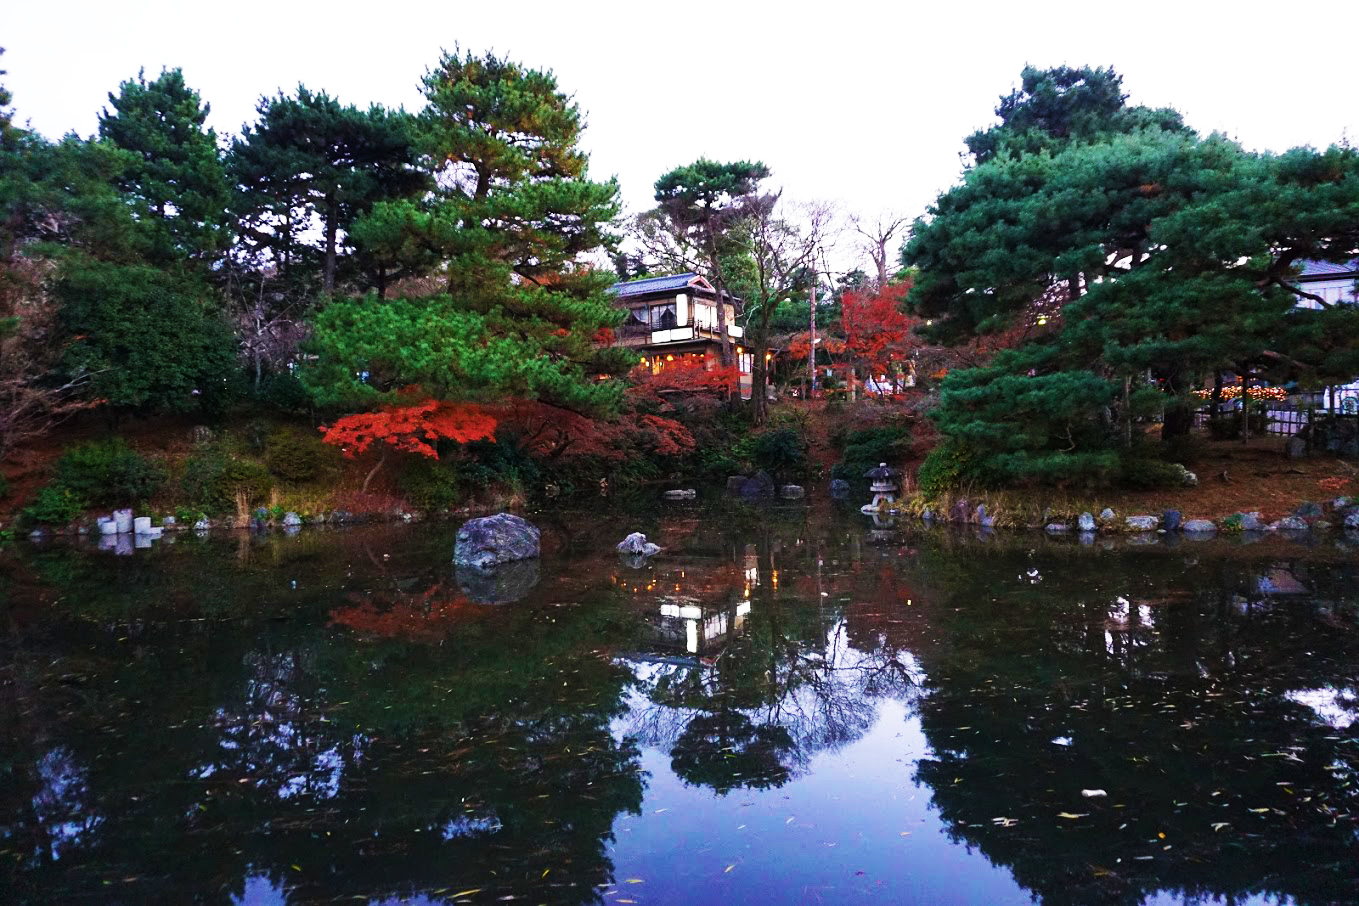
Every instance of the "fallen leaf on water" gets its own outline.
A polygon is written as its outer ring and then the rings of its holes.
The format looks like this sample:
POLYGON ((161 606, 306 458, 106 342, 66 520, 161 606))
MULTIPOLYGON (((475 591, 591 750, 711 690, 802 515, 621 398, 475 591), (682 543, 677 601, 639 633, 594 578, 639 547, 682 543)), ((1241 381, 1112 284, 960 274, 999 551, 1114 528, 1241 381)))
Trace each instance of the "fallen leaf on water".
POLYGON ((644 883, 644 880, 639 878, 630 878, 626 879, 625 883, 632 884, 637 884, 644 883))
POLYGON ((1089 813, 1078 813, 1060 812, 1056 817, 1067 819, 1076 819, 1088 816, 1089 813))
POLYGON ((791 824, 795 820, 795 816, 791 816, 793 817, 789 817, 785 823, 785 825, 791 824))
POLYGON ((466 890, 453 894, 453 898, 468 896, 481 892, 482 888, 475 888, 466 890))
POLYGON ((724 873, 728 873, 732 871, 736 864, 734 863, 729 865, 724 869, 724 873))
POLYGON ((1221 831, 1223 828, 1231 826, 1230 823, 1224 822, 1218 822, 1211 825, 1214 831, 1221 831))

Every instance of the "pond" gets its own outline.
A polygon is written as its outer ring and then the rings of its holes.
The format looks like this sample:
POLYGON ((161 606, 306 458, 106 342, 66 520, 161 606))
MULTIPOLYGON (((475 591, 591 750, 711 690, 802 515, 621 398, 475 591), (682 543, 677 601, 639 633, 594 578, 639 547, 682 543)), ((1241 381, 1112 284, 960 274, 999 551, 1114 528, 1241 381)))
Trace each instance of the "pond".
POLYGON ((181 536, 126 554, 73 544, 21 549, 0 565, 0 887, 7 902, 412 903, 1071 903, 1359 901, 1359 565, 1355 540, 1117 544, 1025 534, 980 536, 876 526, 866 517, 827 509, 679 504, 633 508, 613 504, 530 514, 544 532, 544 558, 495 586, 471 585, 450 566, 456 524, 304 530, 301 534, 181 536), (651 562, 624 562, 612 546, 637 529, 665 547, 651 562))

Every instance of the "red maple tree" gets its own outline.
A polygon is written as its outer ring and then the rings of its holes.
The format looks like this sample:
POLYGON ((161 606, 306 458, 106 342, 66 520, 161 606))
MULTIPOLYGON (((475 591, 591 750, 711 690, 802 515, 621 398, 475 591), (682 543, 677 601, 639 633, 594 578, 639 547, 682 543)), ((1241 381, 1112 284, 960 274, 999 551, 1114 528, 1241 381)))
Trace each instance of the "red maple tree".
POLYGON ((853 365, 865 369, 865 375, 885 375, 893 372, 893 364, 907 360, 921 344, 913 330, 921 321, 904 313, 901 306, 912 285, 906 281, 869 289, 846 291, 842 301, 842 319, 846 350, 853 365))
POLYGON ((340 447, 346 457, 351 458, 364 453, 375 443, 383 444, 383 455, 365 478, 361 491, 367 492, 370 482, 385 462, 385 455, 388 448, 438 459, 436 444, 441 438, 463 443, 494 437, 497 421, 489 410, 477 404, 443 402, 428 398, 423 402, 411 405, 389 405, 377 411, 344 416, 331 425, 320 426, 324 442, 340 447))

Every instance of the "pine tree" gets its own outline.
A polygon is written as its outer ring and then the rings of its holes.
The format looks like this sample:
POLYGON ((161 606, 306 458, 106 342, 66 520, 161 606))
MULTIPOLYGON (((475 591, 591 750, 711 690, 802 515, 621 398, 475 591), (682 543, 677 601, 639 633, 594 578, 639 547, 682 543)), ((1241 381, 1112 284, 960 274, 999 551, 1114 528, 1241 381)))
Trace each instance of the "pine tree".
MULTIPOLYGON (((240 194, 236 205, 243 219, 243 237, 251 247, 265 251, 276 266, 290 271, 301 257, 319 263, 321 292, 332 294, 353 223, 380 201, 418 197, 433 187, 429 174, 416 168, 417 156, 412 143, 413 118, 403 111, 391 111, 376 105, 365 111, 299 85, 295 99, 282 94, 259 101, 259 120, 234 141, 228 159, 228 171, 240 194), (307 237, 315 233, 320 245, 307 237)), ((378 273, 377 283, 384 283, 386 274, 378 273)))
POLYGON ((335 302, 316 320, 317 363, 303 377, 321 400, 376 398, 415 384, 442 399, 532 398, 583 411, 609 411, 617 406, 621 390, 616 382, 594 380, 597 375, 622 374, 633 362, 625 350, 595 348, 595 335, 618 322, 620 315, 605 292, 612 279, 581 264, 580 256, 601 246, 618 211, 616 182, 591 182, 579 143, 583 122, 578 106, 558 90, 554 76, 492 55, 477 57, 454 50, 423 79, 428 106, 419 116, 419 146, 432 162, 439 189, 429 201, 385 202, 355 226, 355 234, 386 249, 417 249, 442 263, 447 277, 446 294, 434 298, 335 302))
POLYGON ((135 81, 123 81, 118 95, 108 94, 113 110, 104 109, 99 118, 99 136, 116 147, 130 152, 136 157, 122 178, 122 187, 131 199, 146 246, 145 256, 158 263, 187 260, 206 262, 213 260, 228 246, 227 216, 228 191, 215 131, 203 127, 211 108, 185 83, 181 69, 163 70, 160 76, 149 83, 141 72, 135 81))

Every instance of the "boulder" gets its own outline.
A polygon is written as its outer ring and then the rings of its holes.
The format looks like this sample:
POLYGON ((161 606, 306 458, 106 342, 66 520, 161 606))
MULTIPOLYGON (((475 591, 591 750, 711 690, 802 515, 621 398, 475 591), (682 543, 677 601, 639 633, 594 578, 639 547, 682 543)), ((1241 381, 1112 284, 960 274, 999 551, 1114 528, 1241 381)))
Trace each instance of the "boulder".
POLYGON ((733 475, 727 479, 726 489, 728 493, 736 495, 742 494, 747 477, 743 475, 733 475))
POLYGON ((768 498, 774 496, 776 485, 770 476, 765 471, 760 471, 744 482, 741 493, 744 498, 768 498))
POLYGON ((958 500, 950 510, 949 515, 949 521, 956 523, 967 523, 971 521, 973 513, 968 501, 964 498, 958 500))
POLYGON ((849 494, 851 489, 848 481, 841 479, 835 479, 830 482, 830 494, 833 499, 845 499, 849 494))
POLYGON ((1305 532, 1309 530, 1309 525, 1305 519, 1295 516, 1286 516, 1274 523, 1273 527, 1280 530, 1305 532))
POLYGON ((621 542, 617 546, 617 550, 622 554, 650 556, 660 552, 660 547, 648 541, 644 533, 635 532, 630 534, 621 542))
POLYGON ((696 489, 678 489, 676 490, 669 490, 664 492, 663 497, 668 500, 690 500, 696 498, 696 489))
POLYGON ((501 513, 468 521, 459 530, 456 537, 454 560, 455 566, 491 569, 499 564, 539 557, 540 550, 540 533, 537 527, 513 514, 501 513))
POLYGON ((150 517, 136 517, 134 520, 134 533, 137 535, 149 535, 152 527, 150 517))
POLYGON ((285 513, 281 524, 285 527, 300 527, 302 523, 300 516, 295 512, 290 511, 285 513))
POLYGON ((801 486, 793 484, 787 484, 780 487, 780 496, 785 499, 802 499, 805 495, 805 489, 801 486))
POLYGON ((1135 515, 1126 517, 1125 523, 1129 529, 1136 531, 1154 531, 1158 526, 1159 521, 1158 517, 1150 515, 1135 515))
POLYGON ((928 523, 934 520, 935 516, 931 508, 927 506, 922 510, 922 520, 928 523))
POLYGON ((1188 469, 1184 465, 1177 463, 1171 465, 1179 471, 1179 483, 1185 487, 1197 487, 1199 482, 1196 474, 1188 469))
POLYGON ((1344 523, 1345 528, 1350 529, 1359 529, 1359 508, 1351 511, 1345 516, 1344 523))
POLYGON ((1262 531, 1266 529, 1258 511, 1241 513, 1241 527, 1242 531, 1262 531))
POLYGON ((117 534, 130 534, 133 529, 133 511, 130 509, 121 509, 114 511, 113 517, 115 521, 117 534))
POLYGON ((1161 526, 1167 531, 1175 531, 1180 528, 1182 521, 1182 514, 1176 510, 1166 510, 1161 517, 1161 526))
POLYGON ((1078 518, 1078 527, 1080 531, 1084 533, 1089 532, 1094 532, 1097 526, 1093 515, 1088 512, 1082 512, 1078 518))
POLYGON ((1307 454, 1307 446, 1304 439, 1297 436, 1292 436, 1286 441, 1284 450, 1287 458, 1294 459, 1305 457, 1307 454))
POLYGON ((211 528, 211 524, 208 519, 204 518, 196 521, 193 528, 196 532, 206 532, 211 528))
POLYGON ((1341 496, 1334 499, 1331 504, 1334 509, 1344 509, 1350 506, 1353 502, 1353 498, 1345 496, 1341 496))
POLYGON ((1203 534, 1216 532, 1217 528, 1213 521, 1202 519, 1187 520, 1183 525, 1183 531, 1187 533, 1196 534, 1203 534))
POLYGON ((1101 512, 1099 518, 1104 521, 1108 522, 1114 520, 1116 517, 1116 513, 1110 508, 1106 507, 1101 512))
POLYGON ((1071 529, 1070 525, 1062 523, 1050 523, 1045 526, 1046 531, 1050 533, 1068 533, 1071 529))
POLYGON ((1293 515, 1305 520, 1310 521, 1321 518, 1324 513, 1323 507, 1317 502, 1304 502, 1294 511, 1293 515))

